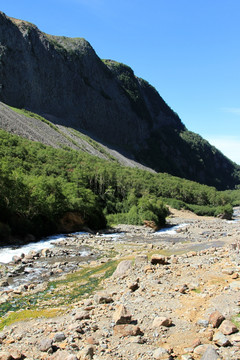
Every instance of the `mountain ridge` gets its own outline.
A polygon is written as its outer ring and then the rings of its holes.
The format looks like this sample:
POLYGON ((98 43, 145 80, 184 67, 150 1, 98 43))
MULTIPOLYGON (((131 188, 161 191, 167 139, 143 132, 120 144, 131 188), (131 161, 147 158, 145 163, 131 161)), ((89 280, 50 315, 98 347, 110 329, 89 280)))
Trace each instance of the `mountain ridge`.
POLYGON ((144 80, 135 76, 133 71, 130 67, 112 60, 101 60, 97 55, 92 47, 85 39, 48 35, 42 32, 33 24, 20 20, 10 18, 0 12, 0 83, 2 87, 0 93, 0 101, 13 107, 26 109, 43 116, 56 126, 62 126, 72 128, 85 134, 117 151, 126 157, 158 172, 165 172, 217 187, 219 189, 234 188, 240 181, 240 168, 199 136, 188 131, 176 113, 170 108, 153 87, 144 80))

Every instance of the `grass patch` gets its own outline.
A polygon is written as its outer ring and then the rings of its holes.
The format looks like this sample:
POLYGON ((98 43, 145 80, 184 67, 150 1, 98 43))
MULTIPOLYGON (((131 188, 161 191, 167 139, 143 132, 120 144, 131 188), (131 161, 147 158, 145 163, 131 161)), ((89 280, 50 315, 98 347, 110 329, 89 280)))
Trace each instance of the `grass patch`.
POLYGON ((43 317, 48 318, 54 317, 61 314, 63 312, 62 311, 56 308, 50 308, 52 309, 30 310, 22 310, 15 312, 10 313, 6 318, 2 318, 0 321, 0 331, 6 326, 8 326, 15 322, 28 320, 30 319, 43 317))
POLYGON ((231 320, 233 323, 238 329, 239 331, 240 329, 240 313, 236 315, 231 318, 231 320))
POLYGON ((68 305, 79 300, 84 296, 91 294, 95 290, 100 287, 101 282, 112 275, 116 268, 119 261, 115 260, 93 267, 85 267, 75 273, 69 274, 59 279, 49 282, 45 290, 32 294, 24 296, 17 296, 0 305, 0 316, 3 317, 10 311, 12 312, 4 319, 0 320, 0 329, 11 323, 32 317, 38 317, 52 314, 53 317, 55 309, 64 305, 68 305))

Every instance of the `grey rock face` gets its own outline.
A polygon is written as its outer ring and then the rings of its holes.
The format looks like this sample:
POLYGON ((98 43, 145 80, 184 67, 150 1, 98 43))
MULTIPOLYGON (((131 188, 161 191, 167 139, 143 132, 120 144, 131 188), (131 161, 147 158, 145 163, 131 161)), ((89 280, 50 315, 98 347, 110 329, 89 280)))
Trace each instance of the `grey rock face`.
POLYGON ((152 86, 145 81, 135 76, 133 71, 128 66, 109 60, 102 61, 88 42, 81 38, 70 38, 48 35, 40 31, 36 26, 25 21, 13 19, 0 12, 0 102, 19 108, 23 108, 42 115, 56 125, 70 127, 89 135, 125 156, 157 171, 162 171, 224 189, 228 186, 233 188, 239 181, 239 177, 235 174, 240 170, 235 165, 200 137, 188 131, 185 137, 181 135, 187 130, 178 116, 166 103, 152 86), (198 145, 197 150, 194 145, 196 141, 198 145))

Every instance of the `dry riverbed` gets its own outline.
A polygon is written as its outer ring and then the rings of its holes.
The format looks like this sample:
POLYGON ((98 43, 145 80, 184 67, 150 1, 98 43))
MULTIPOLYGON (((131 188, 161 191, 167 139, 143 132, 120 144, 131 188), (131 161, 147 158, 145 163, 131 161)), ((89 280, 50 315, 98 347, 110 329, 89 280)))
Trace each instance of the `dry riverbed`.
POLYGON ((240 310, 240 255, 238 245, 240 241, 240 229, 239 222, 228 222, 224 220, 199 217, 189 212, 173 211, 168 224, 175 225, 184 224, 173 233, 161 232, 156 234, 152 230, 141 227, 119 226, 116 230, 119 236, 87 236, 67 238, 54 249, 44 250, 39 254, 32 254, 16 260, 15 264, 2 265, 1 270, 2 283, 0 305, 2 331, 0 333, 0 360, 22 359, 37 360, 50 359, 54 360, 101 359, 170 359, 189 360, 240 359, 240 334, 238 330, 240 322, 239 314, 240 310), (9 285, 9 272, 18 267, 36 267, 47 259, 52 261, 47 263, 46 282, 44 278, 12 288, 9 285), (67 259, 77 247, 89 249, 90 255, 83 261, 77 260, 71 268, 67 259), (63 254, 64 249, 70 254, 63 254))

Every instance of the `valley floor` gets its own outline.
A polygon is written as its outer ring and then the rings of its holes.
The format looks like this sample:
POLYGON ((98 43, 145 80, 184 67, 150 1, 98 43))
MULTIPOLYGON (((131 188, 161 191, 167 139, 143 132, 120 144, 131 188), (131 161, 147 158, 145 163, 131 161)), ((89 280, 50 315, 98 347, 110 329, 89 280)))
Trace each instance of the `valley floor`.
MULTIPOLYGON (((54 360, 101 359, 170 359, 189 360, 240 359, 240 319, 239 315, 240 295, 240 255, 239 251, 240 235, 239 221, 229 222, 218 219, 198 217, 192 213, 174 211, 168 222, 173 225, 184 224, 172 234, 162 232, 157 234, 147 229, 140 227, 120 226, 117 231, 126 231, 124 236, 117 239, 105 236, 93 236, 79 240, 79 246, 88 245, 101 252, 105 250, 106 256, 81 266, 80 270, 91 269, 88 278, 79 279, 74 271, 69 282, 64 281, 66 275, 58 280, 52 288, 48 300, 41 301, 40 286, 43 292, 45 284, 34 285, 25 288, 27 294, 36 293, 39 298, 36 311, 43 314, 52 309, 52 313, 59 311, 58 316, 50 318, 43 317, 30 319, 10 324, 7 321, 14 313, 9 312, 1 319, 6 319, 7 325, 0 334, 0 359, 50 359, 54 360), (76 301, 71 295, 71 291, 97 279, 101 280, 101 287, 76 301), (110 263, 118 269, 110 277, 104 276, 110 268, 110 263), (65 302, 60 305, 60 296, 65 296, 65 302)), ((23 288, 12 291, 2 291, 2 303, 25 295, 23 288)), ((16 313, 26 315, 30 307, 16 313)))

